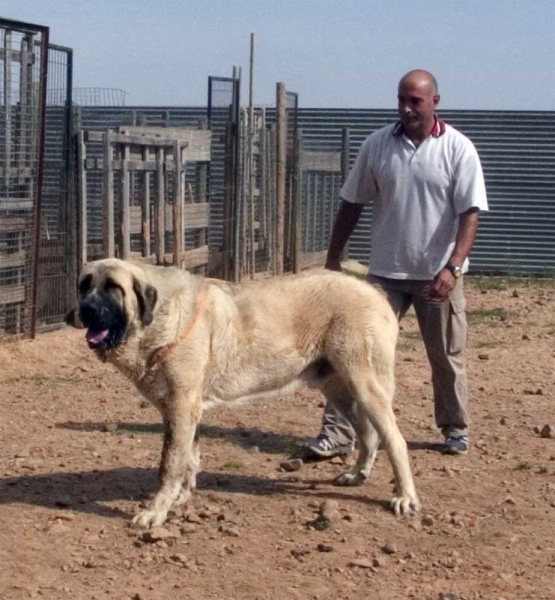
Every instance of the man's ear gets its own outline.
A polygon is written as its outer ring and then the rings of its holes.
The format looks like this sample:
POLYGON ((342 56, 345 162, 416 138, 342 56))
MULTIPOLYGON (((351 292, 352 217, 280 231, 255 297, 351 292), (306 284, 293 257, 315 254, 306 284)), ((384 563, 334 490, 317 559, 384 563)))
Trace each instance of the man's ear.
POLYGON ((65 315, 64 320, 66 324, 79 329, 83 328, 83 324, 81 322, 79 318, 77 309, 73 308, 65 315))
POLYGON ((157 300, 157 289, 150 285, 143 285, 135 278, 133 282, 133 289, 137 297, 141 322, 143 325, 147 326, 151 324, 153 320, 153 313, 157 300))

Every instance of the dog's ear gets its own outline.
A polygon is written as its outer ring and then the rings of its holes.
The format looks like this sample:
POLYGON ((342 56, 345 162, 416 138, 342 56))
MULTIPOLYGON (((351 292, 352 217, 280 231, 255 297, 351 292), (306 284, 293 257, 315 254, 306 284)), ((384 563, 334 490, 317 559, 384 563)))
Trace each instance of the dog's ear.
POLYGON ((141 323, 146 326, 151 324, 153 320, 153 313, 157 300, 157 289, 150 285, 143 285, 134 277, 133 284, 133 289, 137 297, 139 308, 141 323))
POLYGON ((78 311, 75 307, 66 314, 64 318, 64 322, 68 325, 79 329, 83 329, 83 325, 80 320, 78 315, 78 311))

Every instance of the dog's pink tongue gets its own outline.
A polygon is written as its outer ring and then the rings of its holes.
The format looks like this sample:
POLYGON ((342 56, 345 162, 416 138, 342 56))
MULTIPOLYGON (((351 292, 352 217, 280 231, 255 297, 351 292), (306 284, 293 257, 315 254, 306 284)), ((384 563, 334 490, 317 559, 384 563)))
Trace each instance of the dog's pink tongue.
POLYGON ((109 332, 109 330, 95 331, 89 329, 86 334, 86 339, 90 344, 97 345, 101 343, 105 339, 109 332))

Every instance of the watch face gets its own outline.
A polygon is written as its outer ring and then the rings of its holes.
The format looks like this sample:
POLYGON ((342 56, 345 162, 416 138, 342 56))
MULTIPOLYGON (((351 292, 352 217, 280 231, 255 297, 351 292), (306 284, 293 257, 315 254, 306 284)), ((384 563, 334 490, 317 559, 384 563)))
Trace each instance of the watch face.
POLYGON ((462 271, 460 267, 454 267, 452 272, 455 277, 455 278, 459 278, 462 274, 462 271))

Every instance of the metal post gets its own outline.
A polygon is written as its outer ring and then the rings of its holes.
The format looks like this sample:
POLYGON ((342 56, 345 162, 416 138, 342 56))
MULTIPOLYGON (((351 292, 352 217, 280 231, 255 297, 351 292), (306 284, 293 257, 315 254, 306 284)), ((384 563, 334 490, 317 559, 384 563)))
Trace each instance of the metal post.
POLYGON ((287 127, 286 94, 286 89, 284 83, 278 81, 276 91, 276 106, 277 128, 276 153, 276 224, 277 228, 275 258, 276 262, 276 273, 279 275, 283 274, 284 266, 284 245, 285 223, 285 191, 286 169, 287 127))

